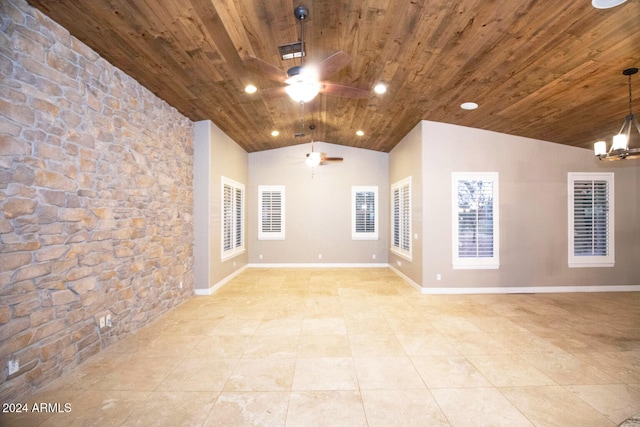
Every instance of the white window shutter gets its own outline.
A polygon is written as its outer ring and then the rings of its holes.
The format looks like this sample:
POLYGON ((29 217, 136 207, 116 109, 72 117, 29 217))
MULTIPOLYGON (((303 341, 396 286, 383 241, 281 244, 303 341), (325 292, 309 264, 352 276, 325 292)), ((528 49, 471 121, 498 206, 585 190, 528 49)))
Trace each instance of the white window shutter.
POLYGON ((453 234, 452 251, 452 263, 454 268, 462 269, 499 268, 498 197, 498 172, 477 172, 472 173, 454 172, 452 176, 452 230, 453 234))
POLYGON ((393 184, 391 189, 392 205, 391 215, 392 221, 391 251, 396 254, 412 261, 411 228, 411 176, 393 184))
POLYGON ((378 186, 352 186, 352 240, 377 240, 379 236, 378 227, 378 186))
POLYGON ((285 240, 285 218, 284 214, 285 204, 285 193, 284 186, 259 186, 258 189, 259 198, 258 203, 259 207, 258 240, 285 240))
POLYGON ((615 261, 614 257, 613 190, 613 173, 568 173, 569 210, 569 267, 608 267, 613 266, 615 261))

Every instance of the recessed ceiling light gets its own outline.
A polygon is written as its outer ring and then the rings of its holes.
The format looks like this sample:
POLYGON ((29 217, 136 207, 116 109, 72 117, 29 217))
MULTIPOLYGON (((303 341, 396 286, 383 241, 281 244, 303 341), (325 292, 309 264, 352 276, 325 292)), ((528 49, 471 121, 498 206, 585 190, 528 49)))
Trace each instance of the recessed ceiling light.
POLYGON ((257 87, 251 84, 250 84, 245 87, 245 92, 251 94, 255 93, 257 91, 257 87))
POLYGON ((387 90, 386 85, 382 84, 384 83, 379 83, 374 87, 374 91, 378 94, 384 94, 386 91, 387 90))
POLYGON ((279 131, 275 130, 274 129, 271 133, 271 136, 276 137, 279 135, 279 131))
POLYGON ((461 108, 465 110, 473 110, 477 108, 478 108, 478 104, 473 102, 465 102, 460 105, 460 109, 461 108))
POLYGON ((357 136, 363 136, 364 134, 365 133, 361 130, 357 130, 356 133, 357 136))
POLYGON ((592 6, 597 9, 607 9, 615 7, 621 4, 626 2, 626 0, 592 0, 592 6))

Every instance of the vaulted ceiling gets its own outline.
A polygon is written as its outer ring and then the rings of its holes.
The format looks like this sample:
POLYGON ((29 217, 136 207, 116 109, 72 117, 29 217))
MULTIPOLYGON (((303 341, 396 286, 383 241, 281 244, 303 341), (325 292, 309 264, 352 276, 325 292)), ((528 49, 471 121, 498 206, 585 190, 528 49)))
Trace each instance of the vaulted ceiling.
MULTIPOLYGON (((598 139, 612 139, 629 110, 628 81, 622 70, 640 66, 640 0, 632 0, 606 11, 593 8, 590 0, 553 1, 547 0, 410 0, 178 0, 115 0, 93 1, 27 0, 69 32, 194 121, 210 119, 248 152, 292 145, 316 140, 388 152, 422 119, 457 124, 588 148, 598 139), (341 50, 352 58, 348 64, 327 78, 330 82, 369 91, 362 99, 320 93, 314 100, 301 106, 279 90, 283 86, 254 65, 268 63, 285 71, 300 61, 280 59, 278 46, 301 40, 301 27, 292 10, 301 3, 310 11, 304 24, 305 64, 316 63, 341 50), (380 81, 389 87, 384 95, 376 95, 371 88, 380 81), (476 111, 461 110, 460 103, 470 101, 480 104, 476 111), (250 82, 259 88, 252 96, 243 90, 250 82), (281 133, 276 137, 270 136, 273 129, 281 133)), ((640 94, 640 73, 632 81, 640 94)))

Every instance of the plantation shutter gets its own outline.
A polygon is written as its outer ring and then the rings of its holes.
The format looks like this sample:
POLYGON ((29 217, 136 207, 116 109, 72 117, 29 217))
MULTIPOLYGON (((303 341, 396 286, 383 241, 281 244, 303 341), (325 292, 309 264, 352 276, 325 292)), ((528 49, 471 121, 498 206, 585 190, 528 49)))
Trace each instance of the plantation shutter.
POLYGON ((392 185, 392 243, 391 251, 410 260, 412 259, 411 234, 411 176, 392 185))
POLYGON ((354 186, 352 189, 352 239, 357 240, 378 240, 378 186, 354 186))
POLYGON ((499 267, 498 210, 498 172, 453 172, 452 177, 452 230, 453 234, 452 249, 452 263, 454 268, 461 269, 482 269, 499 267))
POLYGON ((284 224, 284 186, 259 186, 259 223, 258 238, 261 240, 284 240, 285 233, 284 224))
POLYGON ((614 173, 568 173, 568 196, 569 267, 610 267, 614 265, 614 173))
POLYGON ((244 185, 236 182, 222 176, 222 192, 221 245, 221 256, 223 260, 236 255, 244 251, 244 185))

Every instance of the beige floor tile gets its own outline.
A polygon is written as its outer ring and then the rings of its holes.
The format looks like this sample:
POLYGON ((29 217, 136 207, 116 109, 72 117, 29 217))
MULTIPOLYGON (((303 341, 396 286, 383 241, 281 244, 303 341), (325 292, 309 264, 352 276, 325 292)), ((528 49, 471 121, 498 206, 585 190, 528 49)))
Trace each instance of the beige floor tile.
POLYGON ((483 332, 474 323, 465 317, 451 316, 436 316, 432 315, 426 317, 428 321, 434 328, 437 332, 445 334, 458 334, 479 333, 483 332))
POLYGON ((436 389, 431 391, 436 401, 453 427, 467 427, 471 426, 478 427, 489 426, 496 427, 501 426, 510 427, 534 425, 495 388, 461 388, 457 389, 436 389))
POLYGON ((70 402, 71 411, 67 413, 55 414, 44 422, 41 426, 63 426, 67 427, 84 426, 119 426, 143 403, 151 392, 142 391, 88 390, 70 402))
POLYGON ((426 384, 430 389, 439 388, 487 387, 492 387, 491 383, 463 356, 453 355, 447 355, 445 356, 424 356, 412 357, 411 359, 415 367, 426 384))
POLYGON ((213 407, 219 393, 201 392, 175 392, 152 392, 143 402, 139 403, 133 413, 129 415, 121 426, 124 427, 148 427, 181 426, 199 426, 203 424, 213 407))
POLYGON ((394 333, 387 320, 382 317, 364 317, 346 316, 344 319, 347 332, 351 335, 388 335, 394 333))
POLYGON ((572 426, 589 427, 614 426, 613 422, 578 398, 562 386, 541 386, 534 387, 500 388, 500 392, 532 422, 539 426, 572 426))
POLYGON ((601 370, 583 361, 571 354, 563 353, 559 354, 555 353, 540 354, 537 353, 533 354, 524 354, 520 356, 525 359, 543 373, 559 384, 564 385, 597 384, 611 384, 620 382, 615 379, 601 370))
POLYGON ((182 391, 186 392, 209 391, 222 391, 238 361, 237 359, 227 359, 205 358, 199 359, 191 358, 187 358, 180 361, 175 368, 156 389, 158 391, 182 391))
POLYGON ((342 334, 346 335, 347 332, 344 317, 320 317, 316 318, 305 318, 302 323, 301 336, 310 335, 335 335, 342 334))
POLYGON ((349 335, 349 339, 353 356, 355 357, 392 356, 402 356, 406 354, 402 346, 394 334, 387 334, 383 335, 349 335))
POLYGON ((291 393, 285 427, 334 427, 338 426, 361 427, 366 427, 367 423, 361 396, 358 391, 297 391, 291 393))
POLYGON ((244 358, 239 360, 228 380, 224 388, 225 391, 290 391, 292 385, 295 363, 295 358, 289 357, 271 356, 260 358, 244 358))
POLYGON ((408 356, 414 356, 445 355, 456 355, 460 353, 443 334, 425 334, 415 333, 398 334, 397 337, 408 356))
POLYGON ((339 335, 304 335, 299 338, 297 353, 298 357, 351 357, 351 349, 347 335, 339 335))
POLYGON ((302 318, 280 318, 264 319, 258 327, 254 335, 270 335, 268 336, 276 335, 281 336, 285 335, 290 336, 299 336, 302 328, 302 318))
POLYGON ((211 296, 194 297, 142 329, 113 344, 29 398, 33 401, 72 403, 71 414, 29 414, 29 418, 0 414, 0 425, 130 425, 180 421, 193 425, 209 425, 222 426, 261 425, 350 425, 475 425, 612 425, 640 409, 640 293, 512 295, 422 295, 388 269, 251 269, 244 271, 211 296))
POLYGON ((180 361, 176 358, 158 357, 149 357, 141 356, 120 364, 98 381, 93 388, 99 390, 140 391, 146 390, 151 391, 155 390, 169 375, 180 361))
POLYGON ((208 357, 215 358, 238 358, 242 356, 249 347, 253 337, 242 335, 211 335, 202 338, 199 342, 187 355, 193 358, 204 358, 208 357))
POLYGON ((450 425, 437 403, 429 391, 425 389, 414 389, 412 390, 362 390, 362 398, 369 427, 406 427, 425 426, 434 427, 450 425))
POLYGON ((576 353, 575 356, 589 364, 598 368, 604 372, 615 378, 620 382, 629 384, 634 383, 640 383, 640 350, 634 350, 636 351, 615 352, 599 353, 595 352, 585 353, 576 353))
POLYGON ((203 426, 208 427, 231 426, 250 426, 281 427, 285 425, 289 396, 289 392, 222 392, 218 398, 213 408, 204 422, 203 426))
POLYGON ((331 357, 317 358, 301 358, 299 357, 296 362, 292 390, 300 391, 305 390, 358 390, 358 383, 352 357, 340 358, 331 357))
POLYGON ((359 385, 361 389, 420 389, 426 387, 411 361, 408 357, 355 357, 354 361, 359 385))
POLYGON ((554 381, 541 372, 531 364, 521 357, 517 355, 468 355, 467 358, 482 374, 486 378, 496 387, 523 386, 552 385, 557 385, 554 381))
POLYGON ((629 417, 640 413, 640 391, 634 388, 624 384, 615 384, 611 385, 575 385, 567 386, 568 389, 581 399, 603 414, 617 425, 629 417))
POLYGON ((482 332, 480 333, 444 334, 447 339, 451 344, 455 348, 463 355, 481 355, 502 354, 506 354, 510 353, 511 349, 507 347, 492 337, 492 334, 482 332))
POLYGON ((277 336, 275 335, 257 335, 252 337, 247 345, 243 357, 256 358, 276 356, 285 357, 295 357, 297 353, 301 337, 292 335, 277 336))

